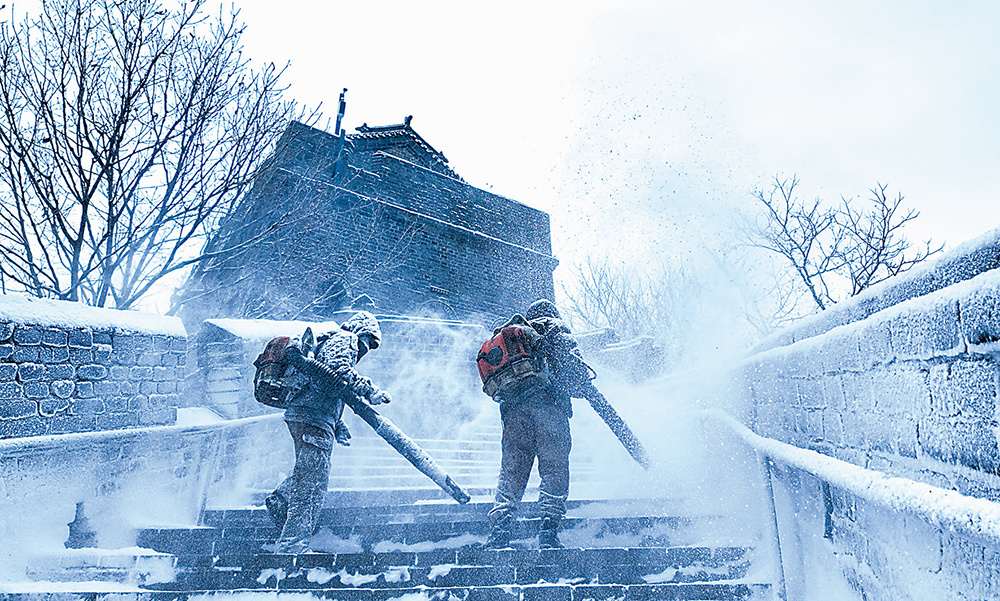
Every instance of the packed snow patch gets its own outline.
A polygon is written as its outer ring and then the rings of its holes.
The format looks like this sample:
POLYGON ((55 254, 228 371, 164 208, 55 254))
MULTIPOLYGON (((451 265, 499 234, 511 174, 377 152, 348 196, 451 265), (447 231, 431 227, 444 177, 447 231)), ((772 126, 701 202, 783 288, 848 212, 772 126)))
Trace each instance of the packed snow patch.
POLYGON ((324 585, 335 577, 337 574, 322 568, 314 568, 307 571, 306 578, 308 582, 324 585))
POLYGON ((704 566, 692 566, 684 568, 675 568, 669 567, 665 569, 660 573, 645 575, 641 577, 647 584, 656 584, 674 581, 685 575, 692 577, 712 577, 708 580, 728 580, 730 572, 728 567, 709 568, 704 566))
POLYGON ((391 567, 385 571, 378 574, 362 574, 358 573, 350 574, 344 568, 337 572, 332 572, 323 568, 314 568, 309 570, 306 575, 307 581, 321 585, 324 585, 334 578, 339 578, 342 584, 354 587, 363 586, 377 581, 380 575, 386 583, 395 584, 411 581, 411 575, 407 566, 391 567))
POLYGON ((432 581, 439 577, 444 576, 450 573, 452 569, 458 567, 458 564, 441 564, 432 566, 427 576, 428 580, 432 581))
POLYGON ((274 578, 276 586, 287 577, 286 571, 282 568, 268 568, 261 571, 261 572, 256 580, 259 584, 264 585, 272 578, 274 578))
POLYGON ((398 567, 391 567, 382 574, 384 580, 388 583, 396 583, 407 582, 411 580, 408 566, 400 566, 398 567))
POLYGON ((378 578, 378 574, 373 575, 361 574, 357 573, 353 574, 349 574, 346 569, 342 569, 335 574, 345 586, 350 586, 354 587, 361 586, 375 582, 378 578))
POLYGON ((310 548, 317 552, 332 553, 362 553, 364 549, 359 536, 353 535, 347 539, 334 535, 329 528, 323 527, 320 531, 313 536, 310 541, 310 548))
POLYGON ((445 549, 455 549, 481 542, 482 537, 470 534, 466 534, 438 541, 424 541, 417 543, 408 544, 391 541, 380 541, 373 546, 372 550, 377 553, 383 553, 396 551, 409 552, 422 552, 445 549))

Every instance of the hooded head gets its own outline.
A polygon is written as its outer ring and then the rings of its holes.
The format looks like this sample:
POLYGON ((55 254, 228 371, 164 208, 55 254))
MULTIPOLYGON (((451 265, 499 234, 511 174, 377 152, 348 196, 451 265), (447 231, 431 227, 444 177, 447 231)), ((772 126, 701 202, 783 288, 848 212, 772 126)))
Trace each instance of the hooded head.
POLYGON ((341 326, 342 329, 353 333, 359 337, 365 336, 370 340, 366 344, 372 349, 377 349, 380 345, 382 336, 377 319, 370 313, 366 311, 359 311, 346 320, 341 326))
POLYGON ((539 299, 531 304, 528 308, 525 314, 525 318, 530 321, 545 317, 560 319, 560 315, 554 303, 547 299, 539 299))

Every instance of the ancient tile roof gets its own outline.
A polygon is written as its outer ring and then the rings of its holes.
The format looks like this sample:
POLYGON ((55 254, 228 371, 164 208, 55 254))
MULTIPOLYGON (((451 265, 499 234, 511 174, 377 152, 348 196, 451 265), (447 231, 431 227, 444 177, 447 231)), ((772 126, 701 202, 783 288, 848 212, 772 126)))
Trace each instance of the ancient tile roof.
POLYGON ((448 164, 448 159, 439 151, 434 148, 421 137, 410 125, 413 116, 407 116, 403 123, 383 126, 370 126, 366 123, 356 128, 358 133, 348 135, 348 140, 375 140, 398 143, 402 142, 414 145, 426 154, 427 158, 434 168, 457 180, 464 181, 448 164))

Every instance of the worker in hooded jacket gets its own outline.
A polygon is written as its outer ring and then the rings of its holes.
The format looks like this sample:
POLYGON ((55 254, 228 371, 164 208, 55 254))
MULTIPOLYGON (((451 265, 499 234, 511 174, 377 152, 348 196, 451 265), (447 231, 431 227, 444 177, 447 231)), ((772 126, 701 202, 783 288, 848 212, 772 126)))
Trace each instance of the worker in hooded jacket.
MULTIPOLYGON (((334 371, 340 383, 333 387, 310 380, 290 401, 284 415, 295 448, 295 463, 292 473, 265 500, 265 505, 281 531, 276 544, 276 553, 303 553, 309 551, 309 542, 328 487, 333 442, 349 445, 350 434, 341 418, 344 410, 344 395, 354 394, 373 405, 389 403, 392 398, 355 370, 356 363, 368 352, 378 348, 381 342, 381 331, 376 318, 369 312, 361 311, 348 318, 339 328, 318 336, 315 359, 334 371)), ((300 367, 304 360, 300 349, 293 344, 285 351, 284 360, 293 367, 300 367)))
MULTIPOLYGON (((572 444, 569 420, 572 415, 571 397, 581 397, 580 388, 589 383, 593 376, 580 356, 576 341, 553 303, 545 298, 532 303, 524 315, 526 342, 539 373, 519 378, 516 383, 493 394, 494 400, 499 402, 502 425, 502 460, 494 504, 488 515, 491 525, 489 537, 484 545, 489 548, 509 547, 516 510, 523 496, 532 467, 537 457, 540 480, 539 495, 542 517, 538 545, 543 548, 562 547, 557 535, 564 514, 569 485, 569 456, 572 444)), ((515 316, 508 324, 515 323, 521 316, 515 316)))

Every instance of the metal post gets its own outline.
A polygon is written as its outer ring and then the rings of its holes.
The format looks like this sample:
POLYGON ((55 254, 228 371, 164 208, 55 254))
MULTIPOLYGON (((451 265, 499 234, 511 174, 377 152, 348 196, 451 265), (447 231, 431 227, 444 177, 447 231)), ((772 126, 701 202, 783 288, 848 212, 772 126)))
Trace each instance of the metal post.
POLYGON ((775 505, 773 485, 772 486, 771 463, 770 458, 762 453, 758 452, 758 457, 762 464, 765 480, 766 490, 772 517, 771 523, 773 530, 773 538, 774 544, 773 553, 777 562, 778 580, 778 597, 783 601, 787 601, 787 594, 781 549, 778 519, 775 505))

